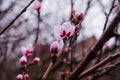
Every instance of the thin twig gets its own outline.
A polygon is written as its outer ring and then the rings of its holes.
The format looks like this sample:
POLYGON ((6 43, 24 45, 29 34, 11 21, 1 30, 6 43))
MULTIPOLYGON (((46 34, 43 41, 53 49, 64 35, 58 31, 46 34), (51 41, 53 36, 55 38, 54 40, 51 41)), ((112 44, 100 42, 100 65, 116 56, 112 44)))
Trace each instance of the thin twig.
POLYGON ((103 31, 105 31, 105 30, 107 26, 108 21, 111 13, 114 7, 115 0, 113 0, 112 5, 108 14, 106 14, 106 21, 105 22, 103 31))
MULTIPOLYGON (((102 49, 100 49, 99 53, 98 51, 98 56, 96 60, 95 59, 95 63, 91 64, 94 65, 100 62, 100 60, 102 56, 102 49)), ((93 75, 88 76, 90 77, 90 80, 96 80, 94 78, 96 74, 96 71, 93 72, 93 75)))
POLYGON ((84 17, 87 15, 88 11, 89 10, 91 6, 92 0, 88 0, 87 5, 87 7, 84 14, 84 17))
POLYGON ((49 65, 42 78, 42 80, 46 80, 48 75, 49 74, 54 63, 50 62, 50 64, 49 65))
POLYGON ((23 14, 26 10, 35 0, 31 0, 30 3, 25 6, 25 8, 23 8, 21 12, 8 24, 0 33, 1 36, 8 28, 10 28, 13 23, 23 14))
POLYGON ((120 52, 118 52, 114 54, 109 56, 101 61, 97 64, 90 68, 86 70, 79 75, 78 79, 80 79, 88 75, 100 67, 113 60, 119 57, 120 57, 120 52))
POLYGON ((37 23, 37 27, 36 36, 34 44, 35 48, 38 42, 40 30, 39 26, 40 28, 39 24, 40 20, 40 11, 38 9, 37 13, 38 13, 37 19, 38 19, 37 23))
MULTIPOLYGON (((73 41, 72 43, 70 39, 70 45, 69 46, 71 49, 69 52, 69 65, 70 71, 73 71, 73 66, 72 68, 73 62, 73 54, 75 46, 73 49, 74 43, 73 41), (72 47, 73 48, 71 48, 71 47, 72 47)), ((71 16, 70 20, 72 21, 73 15, 73 9, 74 3, 73 5, 73 0, 71 0, 71 16)))
POLYGON ((110 65, 107 67, 105 67, 107 68, 101 71, 103 72, 97 73, 98 74, 94 77, 97 78, 98 78, 106 74, 112 70, 117 68, 115 67, 118 67, 120 65, 120 61, 114 64, 115 65, 110 65))

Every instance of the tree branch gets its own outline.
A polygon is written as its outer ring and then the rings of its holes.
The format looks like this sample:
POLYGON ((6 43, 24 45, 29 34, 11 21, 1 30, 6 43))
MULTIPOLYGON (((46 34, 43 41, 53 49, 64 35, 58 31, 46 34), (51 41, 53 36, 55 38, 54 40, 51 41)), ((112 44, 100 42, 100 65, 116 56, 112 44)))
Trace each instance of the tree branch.
POLYGON ((97 54, 97 53, 99 50, 100 49, 103 47, 104 43, 112 37, 113 37, 113 34, 114 30, 119 23, 120 19, 120 10, 117 15, 115 17, 111 23, 108 27, 107 30, 103 33, 101 37, 91 49, 83 59, 78 65, 72 73, 70 77, 70 80, 76 79, 79 74, 85 69, 89 62, 95 58, 97 54))
POLYGON ((85 71, 79 75, 78 79, 80 79, 88 75, 100 67, 113 60, 119 57, 120 57, 120 52, 118 52, 114 54, 109 56, 101 61, 97 64, 85 71))

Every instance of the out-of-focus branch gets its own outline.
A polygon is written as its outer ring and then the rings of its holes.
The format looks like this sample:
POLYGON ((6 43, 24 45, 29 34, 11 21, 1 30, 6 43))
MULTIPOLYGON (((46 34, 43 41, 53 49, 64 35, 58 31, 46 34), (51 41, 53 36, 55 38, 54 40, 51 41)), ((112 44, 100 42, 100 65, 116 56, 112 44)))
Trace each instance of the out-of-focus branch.
POLYGON ((100 67, 113 60, 119 57, 120 57, 120 52, 118 52, 114 54, 109 56, 101 61, 97 64, 87 70, 83 72, 79 75, 78 79, 80 79, 88 75, 100 67))
POLYGON ((40 11, 37 11, 38 15, 37 17, 38 21, 37 22, 37 26, 36 37, 34 42, 34 46, 36 46, 38 41, 40 30, 39 26, 40 28, 39 24, 40 20, 40 11))
POLYGON ((114 7, 115 0, 113 0, 112 5, 108 14, 106 14, 106 21, 105 22, 103 31, 105 31, 105 30, 107 26, 108 20, 112 11, 114 7))
POLYGON ((73 7, 73 0, 71 0, 71 12, 70 19, 72 19, 72 15, 73 7))
POLYGON ((89 9, 90 9, 92 0, 88 0, 87 5, 87 7, 84 14, 84 18, 87 14, 89 9))
POLYGON ((23 8, 21 12, 8 24, 0 33, 1 36, 8 28, 10 28, 13 23, 23 14, 26 10, 35 0, 31 0, 29 3, 29 4, 26 5, 25 8, 23 8))
POLYGON ((106 74, 110 72, 111 70, 116 69, 116 66, 117 68, 120 64, 120 60, 119 62, 114 63, 116 64, 110 65, 108 66, 100 70, 102 70, 99 74, 99 70, 98 72, 94 78, 99 78, 106 74))
POLYGON ((2 20, 2 17, 3 19, 5 15, 14 7, 16 3, 14 2, 12 2, 8 8, 6 10, 2 11, 0 9, 0 20, 2 20))
POLYGON ((111 23, 108 27, 106 31, 103 33, 101 37, 91 49, 84 58, 78 65, 76 68, 72 73, 70 77, 70 80, 76 79, 77 76, 85 69, 89 62, 95 58, 97 54, 98 51, 103 47, 104 43, 112 37, 113 37, 114 31, 114 30, 119 23, 120 19, 120 11, 119 11, 111 23))
POLYGON ((49 65, 42 78, 42 80, 46 80, 48 75, 49 74, 51 70, 53 65, 55 64, 51 62, 49 65))

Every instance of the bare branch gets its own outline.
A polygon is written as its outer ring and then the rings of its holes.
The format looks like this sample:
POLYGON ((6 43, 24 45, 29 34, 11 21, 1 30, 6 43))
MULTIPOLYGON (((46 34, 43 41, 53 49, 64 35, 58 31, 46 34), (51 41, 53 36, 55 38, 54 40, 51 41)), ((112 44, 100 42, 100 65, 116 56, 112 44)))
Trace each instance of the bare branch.
POLYGON ((120 57, 120 52, 118 52, 114 54, 109 56, 108 57, 104 59, 94 66, 83 72, 79 75, 78 79, 80 79, 88 75, 100 67, 113 60, 119 57, 120 57))

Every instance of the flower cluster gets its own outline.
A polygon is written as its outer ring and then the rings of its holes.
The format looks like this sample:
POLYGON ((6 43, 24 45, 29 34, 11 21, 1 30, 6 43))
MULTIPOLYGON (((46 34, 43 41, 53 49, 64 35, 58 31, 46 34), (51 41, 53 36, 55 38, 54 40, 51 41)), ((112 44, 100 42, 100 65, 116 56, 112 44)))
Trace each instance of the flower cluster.
POLYGON ((21 48, 21 49, 23 56, 29 56, 33 54, 33 48, 32 44, 28 44, 27 46, 21 48))
POLYGON ((16 78, 17 80, 21 80, 29 78, 29 75, 27 74, 21 75, 23 74, 18 74, 16 78))
MULTIPOLYGON (((37 63, 41 60, 40 59, 39 57, 34 57, 36 58, 31 59, 33 54, 33 49, 34 51, 32 44, 28 44, 27 46, 21 48, 22 54, 23 55, 19 60, 19 61, 23 67, 27 68, 28 66, 32 64, 37 63)), ((25 71, 24 74, 18 74, 16 77, 17 80, 23 80, 30 77, 29 76, 25 71)))
POLYGON ((79 24, 81 20, 82 20, 84 15, 83 14, 83 13, 76 14, 75 11, 72 11, 72 22, 65 22, 61 25, 57 26, 54 27, 54 33, 57 39, 61 39, 61 37, 64 41, 64 39, 68 39, 74 34, 76 30, 80 28, 80 25, 79 24))

